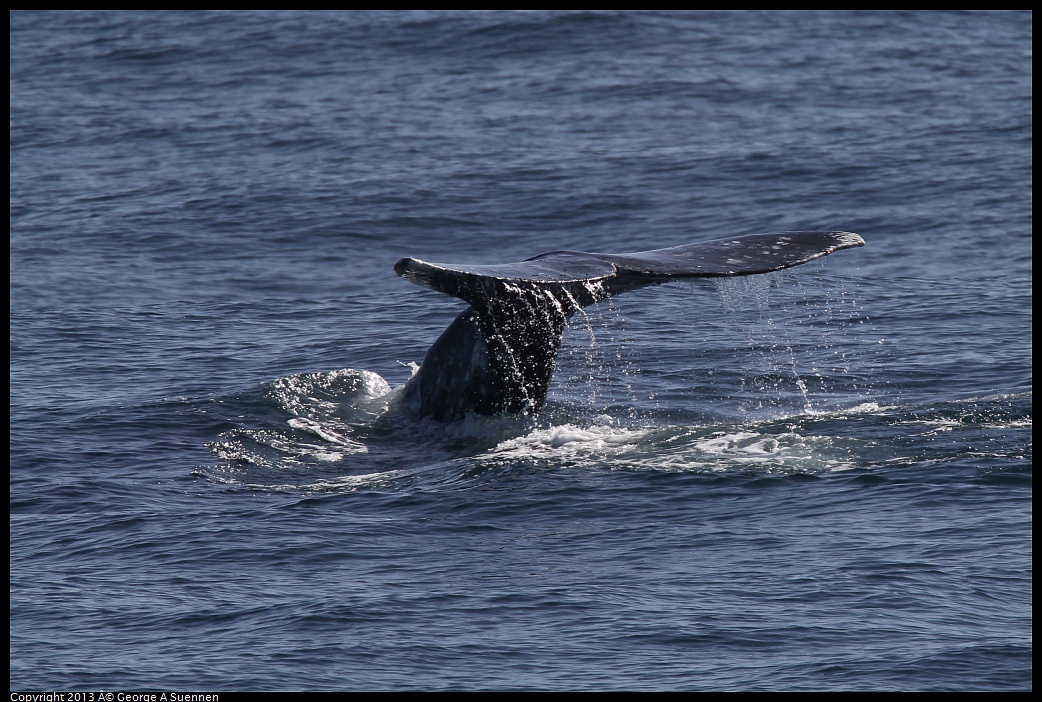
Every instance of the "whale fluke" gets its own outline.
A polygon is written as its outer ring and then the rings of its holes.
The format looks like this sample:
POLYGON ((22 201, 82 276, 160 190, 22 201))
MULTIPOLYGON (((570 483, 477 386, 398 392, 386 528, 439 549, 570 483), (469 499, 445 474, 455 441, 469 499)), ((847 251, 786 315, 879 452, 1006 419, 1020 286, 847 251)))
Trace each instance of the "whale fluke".
POLYGON ((393 266, 396 273, 409 281, 455 296, 470 304, 429 348, 419 369, 406 384, 401 405, 412 414, 441 421, 460 419, 468 412, 486 415, 505 413, 537 413, 544 404, 566 321, 584 306, 623 292, 673 280, 760 274, 794 267, 842 249, 865 245, 859 234, 839 231, 795 231, 737 237, 627 254, 607 254, 572 251, 552 251, 515 263, 491 265, 462 265, 429 263, 413 258, 402 258, 393 266))

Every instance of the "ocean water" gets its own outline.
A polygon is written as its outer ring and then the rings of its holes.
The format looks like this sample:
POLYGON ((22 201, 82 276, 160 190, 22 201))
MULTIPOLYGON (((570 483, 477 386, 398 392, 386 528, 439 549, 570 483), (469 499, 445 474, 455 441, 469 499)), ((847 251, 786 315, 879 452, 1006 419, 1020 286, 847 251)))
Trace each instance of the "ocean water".
POLYGON ((1023 13, 295 12, 17 12, 10 14, 10 673, 12 689, 1023 690, 1032 688, 1032 244, 1032 15, 1023 13), (571 320, 545 410, 537 416, 473 418, 450 424, 411 420, 393 411, 394 395, 463 303, 396 278, 391 265, 402 256, 457 263, 510 263, 548 250, 637 251, 735 235, 798 229, 859 231, 867 245, 771 276, 651 287, 602 302, 571 320))

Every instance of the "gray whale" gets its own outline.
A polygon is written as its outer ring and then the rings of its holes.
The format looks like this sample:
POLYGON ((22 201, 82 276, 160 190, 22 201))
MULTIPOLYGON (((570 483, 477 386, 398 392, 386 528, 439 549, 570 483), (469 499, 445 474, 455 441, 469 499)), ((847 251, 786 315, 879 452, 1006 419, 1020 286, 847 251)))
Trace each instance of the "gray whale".
POLYGON ((800 265, 842 249, 865 245, 860 234, 838 231, 793 231, 735 237, 628 254, 609 254, 563 251, 544 253, 521 262, 497 265, 460 265, 429 263, 411 257, 398 260, 393 268, 398 275, 414 283, 458 297, 469 304, 427 351, 420 367, 403 388, 401 407, 410 414, 445 422, 461 419, 468 413, 487 415, 507 413, 538 413, 545 401, 567 319, 584 307, 611 296, 639 288, 675 280, 761 274, 800 265))

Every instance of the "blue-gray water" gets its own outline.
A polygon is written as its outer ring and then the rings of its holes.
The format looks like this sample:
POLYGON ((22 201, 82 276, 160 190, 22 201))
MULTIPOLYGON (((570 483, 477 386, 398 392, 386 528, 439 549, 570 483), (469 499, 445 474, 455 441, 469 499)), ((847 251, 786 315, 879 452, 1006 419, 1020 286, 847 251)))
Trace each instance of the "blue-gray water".
POLYGON ((61 13, 10 14, 11 688, 378 689, 1031 689, 1031 383, 1032 15, 1017 13, 61 13), (868 244, 772 277, 648 288, 600 304, 572 321, 546 409, 538 418, 468 420, 448 426, 382 414, 389 398, 463 304, 393 276, 397 257, 461 263, 506 263, 558 248, 617 253, 789 228, 859 231, 868 244))

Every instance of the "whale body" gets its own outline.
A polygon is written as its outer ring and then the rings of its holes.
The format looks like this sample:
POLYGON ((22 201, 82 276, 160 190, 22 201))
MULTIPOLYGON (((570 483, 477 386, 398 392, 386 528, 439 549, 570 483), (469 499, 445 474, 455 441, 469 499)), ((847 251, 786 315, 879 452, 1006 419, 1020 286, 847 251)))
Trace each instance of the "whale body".
POLYGON ((566 322, 577 311, 602 299, 635 289, 676 280, 762 274, 796 266, 840 250, 865 245, 861 235, 842 231, 794 231, 734 237, 628 254, 608 254, 553 250, 516 263, 472 266, 430 263, 413 258, 402 258, 393 266, 396 273, 409 281, 458 297, 471 305, 455 319, 427 351, 418 370, 405 385, 400 400, 402 409, 413 415, 449 423, 468 414, 537 413, 544 405, 566 322))

